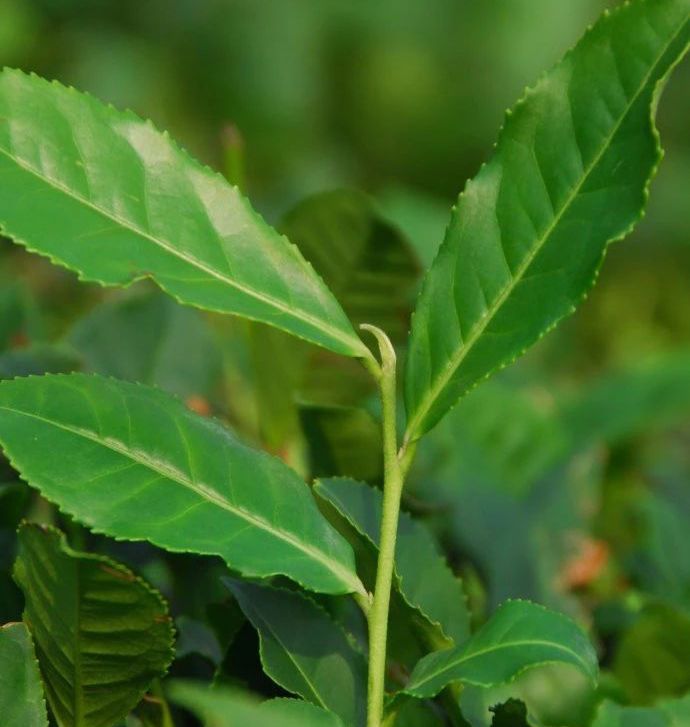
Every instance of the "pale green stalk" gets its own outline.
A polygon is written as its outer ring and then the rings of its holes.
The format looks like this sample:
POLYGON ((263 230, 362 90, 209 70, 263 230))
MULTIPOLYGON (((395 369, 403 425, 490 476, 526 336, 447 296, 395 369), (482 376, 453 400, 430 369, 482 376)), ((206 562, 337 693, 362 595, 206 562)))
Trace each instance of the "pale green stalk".
POLYGON ((368 615, 369 635, 369 659, 367 727, 378 727, 382 726, 385 689, 387 633, 391 589, 395 558, 396 540, 401 498, 404 480, 398 455, 396 423, 396 354, 386 334, 372 326, 363 324, 362 328, 372 333, 377 339, 381 354, 381 371, 379 381, 382 405, 384 476, 383 504, 375 589, 368 615))

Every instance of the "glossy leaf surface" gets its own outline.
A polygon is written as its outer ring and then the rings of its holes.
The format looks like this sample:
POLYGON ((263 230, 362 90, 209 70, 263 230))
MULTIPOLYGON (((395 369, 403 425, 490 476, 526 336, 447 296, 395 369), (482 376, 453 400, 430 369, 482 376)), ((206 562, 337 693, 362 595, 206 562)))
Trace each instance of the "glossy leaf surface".
POLYGON ((209 727, 236 727, 243 725, 254 727, 342 727, 342 723, 336 715, 306 702, 288 699, 276 699, 260 703, 248 694, 229 688, 209 688, 201 684, 177 681, 172 684, 170 691, 173 700, 191 711, 204 720, 203 724, 209 727))
POLYGON ((690 7, 687 0, 635 0, 602 17, 571 52, 524 96, 507 116, 494 157, 466 187, 454 209, 444 241, 427 278, 414 317, 405 377, 408 441, 416 440, 436 424, 461 396, 496 369, 508 364, 576 307, 594 281, 608 243, 627 234, 642 215, 650 180, 662 155, 652 117, 661 83, 686 50, 690 39, 690 7))
POLYGON ((60 727, 110 727, 129 712, 140 700, 152 681, 163 674, 172 660, 173 627, 165 603, 159 594, 125 567, 103 556, 78 553, 70 549, 58 531, 26 523, 19 529, 19 553, 15 568, 15 577, 24 594, 26 602, 24 617, 32 632, 50 707, 60 727))
POLYGON ((109 285, 126 285, 139 278, 150 277, 177 300, 195 306, 263 321, 344 355, 368 356, 335 298, 296 248, 262 220, 236 188, 194 160, 163 134, 130 112, 120 112, 86 94, 13 70, 4 70, 0 76, 0 171, 3 181, 0 197, 0 229, 17 242, 79 273, 83 279, 109 285))
MULTIPOLYGON (((432 624, 438 627, 443 635, 457 644, 464 642, 469 636, 469 612, 461 581, 455 577, 441 554, 430 532, 406 513, 402 512, 399 520, 395 566, 400 593, 409 605, 417 609, 432 624)), ((317 494, 336 508, 361 535, 378 549, 382 506, 382 495, 380 491, 365 484, 343 478, 332 478, 316 481, 314 488, 317 494)))
POLYGON ((432 697, 453 680, 480 686, 492 686, 511 680, 526 669, 548 663, 558 662, 572 665, 594 680, 598 672, 596 655, 588 639, 578 626, 567 617, 526 601, 508 601, 502 605, 482 628, 463 644, 452 649, 433 653, 423 658, 415 667, 405 692, 418 697, 432 697))
POLYGON ((40 674, 30 633, 23 623, 13 623, 0 627, 0 714, 4 724, 25 727, 48 727, 48 722, 40 674))
POLYGON ((261 659, 265 672, 285 689, 337 714, 348 727, 362 727, 365 721, 366 703, 366 668, 364 658, 353 647, 345 633, 320 606, 299 593, 226 579, 226 584, 237 599, 244 613, 258 631, 261 643, 261 659))
POLYGON ((281 461, 243 445, 214 420, 194 414, 173 397, 155 389, 93 376, 74 374, 7 381, 0 384, 0 442, 20 474, 50 500, 93 529, 120 539, 147 540, 168 550, 220 555, 232 567, 252 576, 286 575, 315 590, 342 594, 362 588, 355 573, 353 551, 320 514, 305 483, 281 461))

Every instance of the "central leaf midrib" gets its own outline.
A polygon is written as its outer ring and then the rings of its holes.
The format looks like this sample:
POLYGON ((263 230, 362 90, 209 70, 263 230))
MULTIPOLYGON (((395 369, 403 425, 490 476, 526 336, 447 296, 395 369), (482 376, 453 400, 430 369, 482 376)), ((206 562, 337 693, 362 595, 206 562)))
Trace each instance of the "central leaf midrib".
POLYGON ((178 484, 191 490, 204 499, 293 546, 324 566, 347 586, 357 591, 361 590, 360 586, 354 582, 350 573, 344 570, 340 564, 327 557, 322 551, 314 549, 295 537, 293 533, 274 527, 262 518, 244 509, 229 502, 208 486, 194 483, 175 468, 154 462, 113 439, 105 439, 88 430, 48 419, 39 415, 5 406, 0 406, 0 409, 31 418, 75 435, 82 437, 132 460, 136 463, 178 484))
POLYGON ((237 281, 224 275, 197 258, 179 250, 161 238, 155 237, 114 213, 100 207, 60 182, 39 171, 30 164, 0 145, 0 153, 21 168, 41 181, 93 210, 107 219, 154 244, 173 256, 247 295, 286 314, 297 318, 353 348, 362 349, 363 345, 358 338, 348 335, 301 309, 290 307, 283 302, 267 294, 248 287, 237 281))
POLYGON ((642 92, 647 86, 658 65, 668 49, 686 27, 690 13, 660 51, 642 80, 639 87, 629 101, 617 122, 602 144, 601 148, 594 157, 554 218, 532 250, 511 277, 509 282, 488 309, 484 317, 471 332, 468 338, 446 364, 436 383, 423 398, 407 428, 406 441, 414 441, 413 437, 418 438, 416 430, 432 407, 478 339, 487 327, 500 308, 520 281, 526 271, 547 242, 567 211, 579 194, 582 188, 601 160, 642 92))
POLYGON ((409 689, 416 690, 422 685, 434 679, 448 671, 455 668, 476 658, 498 651, 506 649, 537 645, 538 646, 546 646, 569 654, 585 667, 585 671, 589 672, 588 665, 576 652, 561 644, 554 642, 542 640, 522 639, 499 644, 465 654, 455 661, 439 670, 420 680, 409 689))

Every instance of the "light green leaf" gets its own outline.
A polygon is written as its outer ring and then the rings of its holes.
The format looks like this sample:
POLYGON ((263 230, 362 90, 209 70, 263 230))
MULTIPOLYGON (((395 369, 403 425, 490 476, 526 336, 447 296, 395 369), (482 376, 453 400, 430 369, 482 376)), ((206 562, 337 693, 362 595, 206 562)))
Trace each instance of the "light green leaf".
POLYGON ((84 370, 125 380, 153 385, 183 397, 195 395, 208 396, 220 371, 221 364, 220 350, 203 316, 197 311, 177 304, 168 297, 157 292, 125 296, 105 301, 76 323, 67 336, 68 343, 83 357, 84 370))
POLYGON ((31 637, 25 624, 14 623, 0 627, 0 714, 3 724, 25 727, 48 727, 48 722, 42 684, 31 637))
POLYGON ((25 523, 19 530, 19 553, 15 567, 15 577, 24 594, 26 603, 24 618, 32 632, 50 707, 60 727, 110 727, 125 716, 139 701, 153 680, 164 673, 172 660, 173 627, 165 602, 157 592, 122 565, 102 556, 78 553, 70 549, 57 530, 25 523))
MULTIPOLYGON (((459 644, 469 638, 469 623, 470 617, 461 581, 452 573, 431 534, 423 525, 402 511, 399 519, 395 567, 400 593, 408 604, 419 611, 432 625, 439 629, 441 637, 459 644)), ((382 494, 379 490, 353 480, 342 478, 332 478, 316 481, 314 488, 317 494, 336 508, 361 535, 378 549, 382 506, 382 494)))
POLYGON ((433 653, 423 658, 414 669, 405 692, 417 697, 432 697, 450 682, 457 681, 487 687, 511 680, 526 669, 548 663, 558 662, 572 665, 594 680, 598 672, 596 655, 588 639, 578 626, 567 617, 526 601, 515 600, 504 603, 481 629, 463 644, 452 649, 433 653))
POLYGON ((610 701, 604 701, 599 708, 592 727, 686 727, 690 722, 690 696, 685 696, 678 699, 661 702, 652 708, 621 706, 610 701))
POLYGON ((427 278, 414 318, 404 383, 408 418, 406 439, 413 442, 435 425, 461 396, 496 369, 506 365, 574 309, 594 282, 608 243, 627 234, 642 215, 650 181, 662 155, 652 117, 662 82, 685 52, 690 41, 690 6, 687 0, 634 0, 603 16, 572 51, 510 110, 500 135, 495 156, 466 187, 454 209, 444 241, 427 278))
POLYGON ((233 568, 253 576, 286 575, 315 590, 339 594, 363 589, 355 573, 352 549, 319 512, 306 484, 280 460, 243 445, 216 421, 192 413, 176 399, 156 389, 81 374, 12 380, 0 383, 0 443, 22 477, 53 502, 91 528, 120 539, 146 540, 169 550, 221 556, 233 568))
POLYGON ((636 707, 624 707, 606 700, 599 708, 592 727, 671 727, 671 724, 665 715, 659 709, 636 707))
POLYGON ((180 301, 194 306, 263 321, 342 354, 361 358, 371 355, 351 327, 339 304, 298 250, 262 220, 240 193, 220 176, 198 163, 163 134, 130 112, 120 112, 85 94, 12 69, 0 74, 0 229, 18 243, 78 272, 83 279, 110 285, 125 285, 147 276, 180 301))
POLYGON ((342 723, 336 715, 308 703, 287 699, 271 700, 261 703, 248 694, 230 688, 209 688, 201 684, 190 682, 175 681, 170 687, 169 692, 173 700, 191 711, 204 721, 205 727, 238 727, 242 726, 261 727, 342 727, 342 723))
POLYGON ((345 633, 320 606, 299 593, 226 579, 225 583, 238 601, 244 613, 258 631, 260 637, 262 666, 268 675, 285 689, 337 714, 348 727, 364 727, 366 711, 366 667, 363 657, 353 647, 345 633))

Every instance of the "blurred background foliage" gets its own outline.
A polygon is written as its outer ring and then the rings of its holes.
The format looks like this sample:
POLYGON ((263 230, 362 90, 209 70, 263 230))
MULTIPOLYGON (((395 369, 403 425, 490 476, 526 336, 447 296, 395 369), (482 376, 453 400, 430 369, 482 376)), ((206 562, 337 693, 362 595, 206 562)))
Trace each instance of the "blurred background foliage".
MULTIPOLYGON (((433 259, 455 196, 491 152, 506 107, 572 44, 607 4, 599 0, 178 0, 0 0, 0 62, 61 80, 152 119, 202 160, 241 183, 259 211, 291 236, 339 295, 354 321, 380 322, 402 344, 421 274, 433 259)), ((657 119, 667 156, 653 185, 647 216, 629 239, 613 245, 596 287, 580 310, 515 364, 469 395, 424 443, 412 474, 405 507, 428 522, 464 583, 479 622, 506 597, 528 597, 573 614, 590 629, 606 671, 598 692, 557 669, 539 670, 500 690, 465 689, 461 702, 473 725, 488 724, 489 706, 512 695, 525 699, 535 725, 582 725, 603 695, 640 706, 690 690, 690 356, 690 103, 690 63, 683 64, 668 84, 657 119)), ((0 377, 79 369, 155 384, 182 396, 193 410, 225 419, 243 436, 283 457, 306 476, 345 474, 379 483, 377 403, 366 376, 356 366, 255 324, 226 320, 181 307, 142 283, 123 293, 78 283, 74 276, 3 241, 0 247, 0 377)), ((199 569, 195 559, 95 538, 55 513, 19 483, 7 463, 0 468, 0 623, 18 618, 23 604, 10 576, 16 523, 25 515, 55 518, 75 540, 133 563, 169 596, 181 635, 174 674, 217 674, 270 694, 279 692, 259 672, 255 636, 217 584, 218 564, 199 569)))

